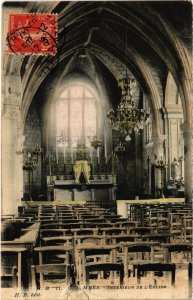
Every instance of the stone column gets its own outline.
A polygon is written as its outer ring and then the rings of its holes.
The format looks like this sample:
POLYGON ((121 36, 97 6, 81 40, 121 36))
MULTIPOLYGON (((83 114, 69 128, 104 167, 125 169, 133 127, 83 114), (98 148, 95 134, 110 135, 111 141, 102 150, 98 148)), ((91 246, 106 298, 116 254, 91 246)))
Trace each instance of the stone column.
POLYGON ((180 128, 183 118, 183 112, 180 104, 173 104, 168 104, 169 107, 165 108, 162 108, 163 115, 165 120, 165 123, 166 133, 168 136, 167 140, 165 142, 166 152, 165 150, 166 157, 166 161, 168 165, 167 172, 167 180, 171 180, 171 165, 174 160, 174 158, 178 160, 183 156, 183 140, 180 128))
POLYGON ((18 177, 18 188, 16 196, 18 200, 19 199, 23 198, 24 190, 23 172, 24 156, 23 152, 22 154, 22 148, 23 150, 24 146, 25 137, 23 133, 23 129, 22 128, 18 128, 17 133, 17 143, 16 148, 17 146, 16 155, 17 153, 16 162, 16 169, 18 174, 17 179, 18 177))
MULTIPOLYGON (((166 138, 165 134, 160 136, 154 136, 153 139, 155 160, 155 166, 157 162, 157 161, 164 157, 164 141, 166 138)), ((160 169, 155 167, 155 197, 158 197, 160 193, 159 194, 159 190, 161 187, 161 171, 160 169)))
POLYGON ((18 175, 20 172, 18 165, 19 158, 16 152, 18 150, 17 146, 18 128, 18 122, 20 119, 20 113, 19 106, 15 105, 9 105, 7 104, 3 106, 2 117, 2 214, 17 214, 17 207, 21 202, 20 196, 22 195, 20 190, 21 186, 18 180, 18 175))
POLYGON ((181 128, 183 132, 184 142, 184 174, 185 192, 185 201, 187 202, 191 202, 192 200, 192 129, 188 126, 189 125, 185 123, 183 124, 182 124, 181 128))

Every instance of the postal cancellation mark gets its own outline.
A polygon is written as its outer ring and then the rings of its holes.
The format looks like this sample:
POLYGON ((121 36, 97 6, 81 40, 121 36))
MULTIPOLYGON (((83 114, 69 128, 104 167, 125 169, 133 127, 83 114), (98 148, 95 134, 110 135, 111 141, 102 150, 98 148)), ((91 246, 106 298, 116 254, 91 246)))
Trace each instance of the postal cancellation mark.
POLYGON ((57 51, 57 39, 58 21, 57 14, 30 14, 28 13, 24 14, 9 13, 8 29, 7 40, 8 49, 9 53, 22 54, 32 54, 51 55, 55 55, 57 51))

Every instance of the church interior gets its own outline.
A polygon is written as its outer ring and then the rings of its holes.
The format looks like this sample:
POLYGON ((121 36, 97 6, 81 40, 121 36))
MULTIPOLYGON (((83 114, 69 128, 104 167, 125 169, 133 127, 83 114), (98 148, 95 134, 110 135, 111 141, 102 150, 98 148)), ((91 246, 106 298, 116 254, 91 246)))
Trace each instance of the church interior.
POLYGON ((1 282, 3 299, 13 299, 14 292, 18 291, 17 297, 31 297, 25 292, 34 288, 38 299, 49 298, 52 291, 58 299, 134 299, 161 299, 170 299, 191 299, 192 270, 192 5, 190 1, 30 1, 15 2, 8 1, 3 3, 3 27, 7 28, 10 14, 52 14, 57 16, 57 47, 55 55, 46 54, 10 53, 7 49, 7 31, 3 32, 2 58, 1 177, 1 251, 2 263, 1 282), (61 282, 54 291, 52 286, 57 280, 61 282), (108 286, 118 286, 116 293, 108 286), (95 290, 88 289, 95 285, 99 288, 95 290), (102 291, 99 286, 107 286, 102 291))

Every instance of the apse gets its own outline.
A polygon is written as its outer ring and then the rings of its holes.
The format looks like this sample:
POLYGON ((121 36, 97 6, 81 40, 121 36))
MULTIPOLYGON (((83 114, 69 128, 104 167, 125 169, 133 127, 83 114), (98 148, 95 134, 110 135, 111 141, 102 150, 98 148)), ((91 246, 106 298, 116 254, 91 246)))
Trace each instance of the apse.
MULTIPOLYGON (((33 172, 33 177, 29 186, 29 174, 24 171, 24 199, 29 196, 29 189, 32 190, 30 197, 35 198, 37 197, 50 199, 54 197, 48 193, 48 185, 55 180, 75 180, 74 175, 73 166, 77 159, 77 152, 80 147, 84 148, 85 156, 91 167, 91 178, 96 178, 100 183, 101 177, 107 179, 113 175, 117 195, 123 199, 132 198, 142 193, 141 178, 141 169, 142 163, 141 156, 142 146, 141 129, 137 134, 132 133, 131 139, 127 143, 124 136, 125 135, 112 130, 112 125, 108 116, 110 109, 116 109, 117 105, 121 98, 121 89, 113 75, 104 65, 99 62, 98 68, 92 69, 88 62, 86 55, 82 56, 78 55, 79 62, 74 58, 72 63, 70 64, 68 73, 64 75, 62 62, 58 67, 58 71, 60 75, 56 77, 54 72, 43 82, 33 99, 28 112, 25 123, 25 149, 26 153, 30 152, 35 144, 41 145, 40 163, 38 163, 37 167, 33 172)), ((136 107, 146 108, 150 111, 147 100, 145 103, 143 93, 137 81, 133 79, 132 95, 136 107)), ((132 76, 132 74, 129 70, 127 75, 132 76)))

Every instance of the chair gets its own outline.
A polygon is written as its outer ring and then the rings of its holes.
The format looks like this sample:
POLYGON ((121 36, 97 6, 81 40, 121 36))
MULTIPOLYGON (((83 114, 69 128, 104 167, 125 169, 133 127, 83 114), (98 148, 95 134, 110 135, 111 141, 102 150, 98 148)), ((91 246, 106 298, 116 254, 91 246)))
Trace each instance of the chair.
POLYGON ((46 218, 47 216, 48 220, 50 218, 55 218, 56 216, 55 212, 50 213, 52 212, 48 213, 40 212, 37 217, 38 218, 44 218, 42 217, 46 218))
POLYGON ((157 229, 158 226, 157 221, 157 214, 158 210, 154 208, 155 209, 150 209, 149 212, 148 221, 148 225, 150 228, 154 228, 153 227, 157 229))
POLYGON ((86 228, 80 229, 81 228, 77 229, 71 229, 71 233, 72 232, 74 237, 80 235, 93 235, 97 234, 98 229, 96 228, 86 228))
POLYGON ((12 220, 16 217, 15 216, 14 214, 9 214, 11 215, 1 215, 1 222, 8 220, 12 220))
MULTIPOLYGON (((105 221, 101 220, 97 220, 93 222, 92 221, 92 226, 93 224, 97 226, 98 226, 99 230, 101 228, 111 228, 109 227, 113 228, 114 226, 114 224, 104 222, 106 221, 104 220, 105 221)), ((89 223, 90 225, 90 220, 89 223)))
POLYGON ((66 263, 68 265, 72 259, 71 253, 73 249, 73 247, 69 245, 64 246, 58 245, 60 246, 43 246, 34 248, 34 251, 38 252, 39 256, 39 264, 47 264, 52 263, 57 261, 61 262, 61 261, 66 263))
POLYGON ((69 236, 53 236, 51 237, 45 237, 41 239, 44 245, 47 246, 66 244, 67 245, 72 245, 72 243, 73 237, 69 236))
MULTIPOLYGON (((65 279, 66 284, 68 284, 70 280, 70 274, 71 270, 70 265, 60 264, 51 264, 47 265, 43 264, 44 265, 32 265, 31 267, 32 287, 33 289, 34 287, 37 291, 37 288, 43 288, 45 285, 45 277, 47 277, 53 280, 59 277, 63 279, 65 279), (37 274, 39 274, 39 277, 40 279, 37 278, 37 274), (58 275, 60 276, 55 276, 58 275)), ((49 284, 47 281, 46 283, 47 287, 49 284)))
MULTIPOLYGON (((92 264, 88 264, 85 266, 86 276, 86 283, 89 287, 90 283, 90 273, 95 272, 99 272, 103 271, 104 273, 104 274, 112 272, 110 271, 115 271, 119 272, 119 285, 123 285, 124 273, 124 267, 122 263, 96 263, 92 264)), ((116 275, 112 278, 111 279, 111 284, 113 284, 114 286, 115 282, 114 281, 116 277, 116 275)), ((109 282, 108 283, 109 285, 109 282)), ((92 284, 93 286, 93 283, 92 284)))
POLYGON ((54 223, 46 223, 41 225, 41 229, 65 229, 66 228, 65 225, 67 224, 52 222, 54 223))
MULTIPOLYGON (((139 222, 133 221, 119 221, 115 223, 113 223, 113 224, 118 227, 127 227, 128 231, 129 231, 131 227, 137 227, 137 224, 139 224, 139 222)), ((112 224, 111 222, 110 224, 112 224)))
POLYGON ((169 230, 169 214, 168 210, 161 210, 157 212, 157 220, 158 232, 168 232, 169 230))
POLYGON ((125 278, 128 278, 128 274, 130 277, 131 268, 130 270, 129 265, 133 265, 133 276, 135 276, 135 274, 136 266, 140 263, 148 262, 153 262, 154 254, 154 246, 160 243, 155 242, 146 242, 138 241, 140 242, 135 241, 137 242, 124 242, 120 244, 123 248, 124 269, 125 274, 125 278))
POLYGON ((67 224, 70 223, 76 223, 83 222, 83 220, 82 219, 72 218, 58 217, 58 222, 61 223, 67 224))
POLYGON ((92 214, 88 213, 89 214, 86 213, 82 214, 84 213, 79 213, 79 215, 78 215, 81 220, 86 221, 88 219, 92 219, 90 218, 94 219, 92 218, 96 219, 99 217, 95 216, 95 218, 92 214))
POLYGON ((56 215, 59 217, 63 217, 61 216, 68 217, 75 217, 75 215, 73 211, 65 211, 59 210, 61 211, 57 211, 56 215))
POLYGON ((34 215, 26 214, 20 214, 19 216, 15 216, 14 219, 15 220, 19 220, 17 219, 21 220, 24 219, 25 220, 26 219, 28 223, 33 223, 35 219, 35 216, 34 215))
POLYGON ((121 221, 125 221, 128 219, 121 219, 120 217, 114 216, 103 216, 106 220, 108 223, 115 223, 121 221))
POLYGON ((183 230, 182 232, 183 226, 182 219, 184 214, 182 213, 169 213, 169 232, 171 235, 174 241, 182 241, 183 237, 183 230))
POLYGON ((164 258, 164 249, 161 245, 161 243, 169 243, 171 235, 170 234, 166 232, 166 233, 163 232, 161 233, 146 234, 142 236, 142 240, 145 241, 155 241, 159 242, 159 245, 155 246, 154 251, 154 262, 156 261, 163 262, 164 258))
POLYGON ((99 207, 100 208, 93 208, 92 211, 93 215, 97 215, 98 216, 102 215, 107 212, 108 212, 108 209, 103 208, 99 207))
POLYGON ((139 240, 140 235, 134 234, 133 235, 129 234, 117 234, 119 235, 115 235, 107 236, 107 243, 110 244, 119 244, 121 242, 133 242, 137 240, 138 238, 139 240))
POLYGON ((5 283, 8 284, 8 281, 12 280, 12 286, 15 287, 21 288, 22 286, 22 253, 24 253, 27 249, 23 247, 19 248, 13 247, 15 248, 10 248, 2 246, 1 249, 1 262, 2 266, 1 271, 1 284, 5 283))
MULTIPOLYGON (((171 263, 173 261, 172 254, 172 253, 177 252, 175 253, 180 253, 180 252, 184 254, 186 253, 188 257, 189 258, 185 260, 189 262, 189 260, 192 261, 192 244, 190 243, 165 243, 167 244, 162 244, 162 246, 164 249, 164 262, 167 263, 171 263)), ((179 265, 179 262, 178 263, 179 265)))
POLYGON ((127 231, 127 228, 123 227, 122 228, 118 227, 111 227, 113 228, 109 227, 111 228, 100 228, 98 232, 98 234, 114 235, 114 234, 118 235, 116 234, 123 234, 125 233, 126 235, 127 231))
MULTIPOLYGON (((63 228, 67 228, 71 230, 72 228, 72 230, 75 229, 84 229, 86 223, 80 222, 76 223, 71 223, 65 224, 65 227, 63 228)), ((87 227, 89 227, 88 225, 87 227)))
POLYGON ((159 241, 161 243, 166 243, 170 241, 170 239, 171 235, 167 233, 155 233, 151 234, 146 234, 142 236, 142 240, 153 241, 159 241))
POLYGON ((116 251, 118 247, 117 245, 96 245, 86 244, 82 243, 84 244, 79 244, 76 249, 78 258, 76 267, 77 271, 78 279, 82 279, 85 284, 86 280, 86 267, 88 263, 94 264, 99 263, 115 263, 116 261, 116 251))
POLYGON ((69 229, 41 229, 40 232, 40 236, 41 238, 46 237, 57 236, 55 235, 59 236, 66 235, 71 235, 71 233, 69 229))
POLYGON ((132 221, 136 221, 140 220, 140 225, 143 226, 147 226, 147 225, 149 222, 148 218, 149 216, 150 205, 142 206, 144 205, 142 205, 135 204, 130 206, 129 219, 132 221))
POLYGON ((52 213, 56 213, 56 209, 55 206, 49 205, 51 206, 40 206, 39 209, 39 214, 42 214, 40 213, 45 214, 52 213))
POLYGON ((32 207, 30 208, 29 206, 28 208, 24 208, 24 209, 21 214, 22 216, 22 214, 27 215, 34 216, 34 219, 38 214, 38 207, 32 207))
POLYGON ((96 221, 94 220, 98 220, 99 217, 95 215, 91 215, 89 214, 87 215, 83 214, 82 216, 81 214, 81 218, 85 221, 89 220, 90 219, 96 221))
POLYGON ((76 210, 75 214, 78 219, 83 219, 83 217, 86 218, 87 217, 88 218, 92 218, 93 215, 90 213, 89 214, 87 209, 83 209, 85 210, 77 210, 79 211, 76 210))
POLYGON ((44 219, 45 218, 39 220, 41 223, 41 225, 48 224, 50 224, 57 223, 57 219, 46 219, 48 218, 44 219))
POLYGON ((149 271, 158 272, 171 272, 171 284, 174 285, 175 283, 175 276, 176 268, 175 264, 156 263, 149 263, 147 264, 138 264, 137 267, 137 275, 138 283, 140 283, 140 280, 142 276, 143 276, 145 272, 151 272, 149 271))
POLYGON ((71 210, 70 206, 66 205, 56 205, 56 212, 65 211, 71 211, 71 210))
POLYGON ((75 236, 74 237, 74 245, 79 245, 84 243, 89 244, 89 243, 95 245, 104 245, 106 242, 106 235, 77 235, 75 236))
POLYGON ((87 222, 85 223, 90 223, 99 224, 104 223, 107 221, 104 219, 102 219, 98 217, 96 218, 90 218, 83 220, 87 222))
POLYGON ((41 229, 64 229, 69 230, 74 228, 75 230, 75 228, 80 229, 84 226, 85 226, 85 223, 75 222, 71 221, 73 222, 62 223, 58 223, 52 222, 54 223, 49 223, 41 225, 41 229))
POLYGON ((182 231, 183 241, 186 242, 191 242, 192 240, 192 217, 187 216, 183 216, 182 221, 183 226, 182 231))
MULTIPOLYGON (((62 246, 58 245, 60 246, 48 246, 38 247, 34 248, 34 252, 38 252, 39 258, 39 264, 35 266, 35 267, 40 275, 40 286, 43 286, 44 282, 44 274, 44 270, 47 270, 48 274, 52 272, 52 267, 50 266, 56 266, 56 273, 60 271, 60 267, 57 267, 57 265, 63 265, 63 272, 65 269, 66 278, 68 277, 70 265, 72 267, 73 263, 73 259, 72 255, 73 247, 68 245, 66 246, 62 246)), ((34 272, 32 269, 33 273, 32 275, 34 276, 34 272)), ((34 284, 34 279, 33 282, 34 284)))
POLYGON ((145 227, 131 227, 133 228, 129 228, 129 233, 132 234, 138 234, 142 236, 145 234, 149 234, 153 232, 154 232, 155 228, 145 227))

